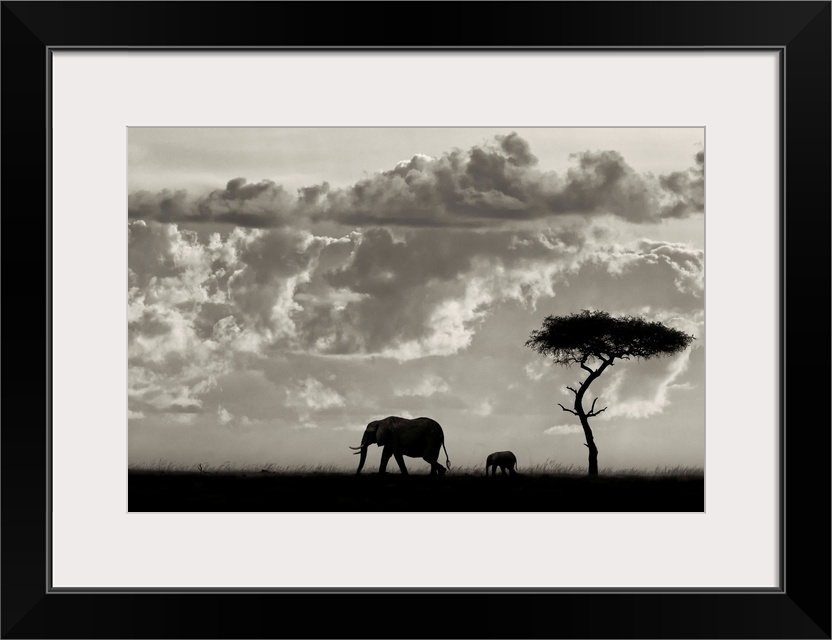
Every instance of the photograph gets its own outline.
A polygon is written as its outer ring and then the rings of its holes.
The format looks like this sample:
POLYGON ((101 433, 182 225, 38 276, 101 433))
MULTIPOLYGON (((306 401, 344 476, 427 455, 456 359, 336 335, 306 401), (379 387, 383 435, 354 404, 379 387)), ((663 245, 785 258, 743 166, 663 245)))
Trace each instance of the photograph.
POLYGON ((705 511, 705 127, 464 127, 128 127, 127 134, 128 510, 134 512, 698 512, 705 511))

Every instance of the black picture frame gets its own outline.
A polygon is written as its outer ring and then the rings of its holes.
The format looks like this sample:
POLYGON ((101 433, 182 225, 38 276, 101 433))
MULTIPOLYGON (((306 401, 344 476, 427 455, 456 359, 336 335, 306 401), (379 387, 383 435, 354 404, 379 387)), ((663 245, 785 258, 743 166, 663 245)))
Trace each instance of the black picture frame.
MULTIPOLYGON (((358 637, 641 638, 830 638, 830 374, 827 360, 830 342, 830 2, 749 2, 352 3, 212 2, 2 2, 2 346, 2 566, 2 638, 333 638, 358 637), (279 593, 209 590, 205 592, 54 592, 48 582, 48 551, 50 468, 48 438, 51 415, 51 336, 49 84, 51 51, 69 47, 83 49, 168 48, 396 48, 665 50, 771 50, 779 52, 781 80, 781 381, 781 581, 778 589, 568 590, 560 592, 330 591, 279 593), (380 12, 385 14, 383 32, 376 27, 380 12)), ((738 473, 742 473, 742 452, 737 452, 738 473)))

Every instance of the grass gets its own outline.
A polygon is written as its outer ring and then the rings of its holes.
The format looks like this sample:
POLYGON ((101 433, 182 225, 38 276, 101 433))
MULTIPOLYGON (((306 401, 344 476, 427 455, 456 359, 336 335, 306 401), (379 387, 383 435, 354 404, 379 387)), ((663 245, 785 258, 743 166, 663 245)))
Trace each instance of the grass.
MULTIPOLYGON (((218 465, 198 463, 189 465, 162 459, 153 462, 128 465, 129 473, 179 474, 207 474, 211 475, 228 474, 266 474, 299 476, 312 475, 353 475, 356 468, 329 464, 305 465, 301 464, 289 465, 277 465, 273 463, 235 465, 228 461, 218 465)), ((606 477, 673 477, 696 478, 704 477, 704 467, 678 466, 658 466, 653 469, 635 468, 601 468, 598 475, 606 477)), ((518 468, 518 474, 532 476, 582 477, 587 475, 586 465, 563 464, 550 458, 540 464, 518 468)), ((484 464, 480 465, 454 466, 449 470, 449 475, 458 476, 484 476, 484 464)), ((417 462, 408 466, 411 475, 428 475, 427 465, 421 465, 417 462)), ((377 472, 378 466, 366 466, 362 474, 372 474, 377 472)), ((399 474, 398 466, 391 462, 387 469, 390 474, 399 474)))
POLYGON ((206 463, 186 464, 172 462, 164 459, 160 459, 151 463, 129 464, 128 473, 179 474, 207 474, 211 475, 230 474, 269 474, 292 475, 327 475, 353 473, 354 470, 330 464, 304 465, 293 465, 279 466, 272 463, 262 464, 242 464, 232 465, 229 460, 219 465, 211 465, 206 463))
POLYGON ((215 467, 167 464, 134 466, 128 476, 128 511, 319 512, 335 511, 388 512, 573 512, 578 511, 601 512, 701 512, 704 508, 704 477, 687 468, 658 468, 652 471, 624 469, 589 477, 583 468, 548 463, 513 476, 486 477, 479 465, 454 469, 443 477, 430 477, 425 469, 414 469, 406 479, 395 467, 382 477, 371 468, 357 476, 353 470, 331 465, 242 465, 237 467, 224 463, 215 467))

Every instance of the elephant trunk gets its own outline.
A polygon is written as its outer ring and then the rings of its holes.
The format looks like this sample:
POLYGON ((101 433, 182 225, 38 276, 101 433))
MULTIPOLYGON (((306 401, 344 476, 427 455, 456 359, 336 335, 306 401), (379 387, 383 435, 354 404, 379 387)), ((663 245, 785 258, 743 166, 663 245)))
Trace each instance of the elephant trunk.
POLYGON ((360 447, 349 447, 355 450, 355 454, 360 454, 360 459, 356 474, 360 473, 365 463, 367 454, 368 447, 375 441, 375 432, 365 431, 361 440, 360 447))
POLYGON ((366 460, 367 452, 367 446, 362 446, 359 452, 355 453, 360 453, 360 457, 359 464, 357 469, 356 474, 360 474, 361 470, 362 470, 366 460))

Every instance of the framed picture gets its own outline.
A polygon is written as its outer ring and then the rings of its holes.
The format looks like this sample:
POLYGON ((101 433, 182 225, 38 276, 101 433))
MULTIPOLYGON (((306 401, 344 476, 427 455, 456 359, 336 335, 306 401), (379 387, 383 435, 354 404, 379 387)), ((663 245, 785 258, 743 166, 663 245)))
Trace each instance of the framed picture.
POLYGON ((3 4, 5 296, 6 408, 3 441, 3 637, 830 637, 829 444, 828 413, 810 401, 828 395, 829 375, 810 354, 829 348, 830 3, 581 3, 398 5, 383 36, 371 27, 381 5, 266 3, 7 3, 3 4), (578 347, 573 336, 595 322, 578 347), (310 619, 305 604, 328 613, 310 619))

